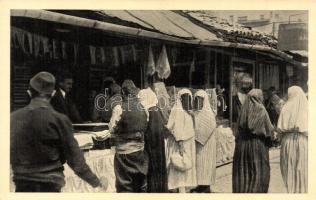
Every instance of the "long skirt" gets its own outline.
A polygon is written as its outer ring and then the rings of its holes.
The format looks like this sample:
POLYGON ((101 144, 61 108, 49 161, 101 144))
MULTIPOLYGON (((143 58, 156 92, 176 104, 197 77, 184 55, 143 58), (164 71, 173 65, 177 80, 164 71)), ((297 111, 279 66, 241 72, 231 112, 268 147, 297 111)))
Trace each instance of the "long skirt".
POLYGON ((197 184, 200 185, 211 185, 215 183, 216 173, 216 138, 214 133, 208 140, 205 145, 202 145, 198 143, 196 145, 196 151, 197 155, 196 160, 197 184))
POLYGON ((179 145, 172 135, 170 135, 167 140, 166 157, 167 161, 168 183, 168 189, 170 190, 184 187, 187 189, 191 189, 197 186, 196 167, 196 152, 195 141, 194 137, 191 138, 185 141, 183 141, 184 148, 186 153, 190 156, 192 163, 192 168, 186 171, 180 171, 175 168, 170 162, 171 157, 175 152, 179 152, 179 145))
POLYGON ((280 164, 283 180, 287 189, 288 193, 306 193, 308 190, 308 140, 307 136, 303 135, 300 133, 288 133, 283 136, 281 143, 280 160, 280 164))
POLYGON ((266 193, 268 192, 270 176, 269 153, 269 149, 264 138, 255 135, 244 133, 244 136, 238 135, 236 141, 234 156, 233 161, 233 174, 232 172, 233 180, 233 193, 266 193))
POLYGON ((166 131, 163 127, 163 123, 162 121, 161 114, 157 111, 153 111, 149 110, 149 118, 148 127, 145 136, 145 150, 147 151, 149 158, 149 166, 147 179, 148 183, 147 191, 151 193, 161 193, 168 192, 167 170, 166 167, 165 147, 164 136, 166 131))

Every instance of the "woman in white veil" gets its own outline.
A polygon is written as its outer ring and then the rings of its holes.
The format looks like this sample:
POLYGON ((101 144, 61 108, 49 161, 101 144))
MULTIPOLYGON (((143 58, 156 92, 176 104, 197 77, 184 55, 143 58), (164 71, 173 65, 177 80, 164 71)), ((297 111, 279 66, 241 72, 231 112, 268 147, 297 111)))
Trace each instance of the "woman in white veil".
POLYGON ((280 165, 281 169, 282 177, 288 192, 291 193, 306 193, 308 188, 308 128, 308 102, 306 97, 303 91, 299 86, 293 86, 288 89, 288 99, 282 109, 278 122, 278 131, 281 138, 280 165))
POLYGON ((168 122, 167 127, 171 134, 167 139, 167 155, 166 153, 168 176, 168 189, 171 190, 175 189, 179 189, 179 192, 185 192, 190 189, 194 188, 197 184, 196 177, 196 172, 195 161, 196 157, 195 148, 195 135, 192 116, 189 112, 188 107, 192 106, 192 95, 189 89, 181 89, 178 93, 176 98, 176 102, 171 111, 168 122))
POLYGON ((216 122, 215 115, 210 105, 208 94, 204 90, 200 90, 195 93, 194 98, 195 111, 194 114, 195 129, 196 153, 197 182, 198 186, 193 192, 210 193, 211 191, 210 186, 215 183, 216 169, 216 140, 215 136, 214 131, 216 127, 216 122))

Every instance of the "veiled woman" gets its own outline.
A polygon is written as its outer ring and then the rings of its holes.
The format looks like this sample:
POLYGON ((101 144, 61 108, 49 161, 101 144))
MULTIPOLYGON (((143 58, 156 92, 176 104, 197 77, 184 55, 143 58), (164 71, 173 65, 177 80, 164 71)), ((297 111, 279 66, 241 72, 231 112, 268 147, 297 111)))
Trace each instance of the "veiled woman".
POLYGON ((178 189, 182 193, 187 191, 192 188, 196 187, 197 183, 196 178, 196 171, 195 162, 196 158, 195 145, 195 134, 193 124, 193 119, 190 113, 189 113, 192 108, 192 95, 189 89, 181 89, 178 93, 176 97, 176 102, 171 111, 168 122, 167 127, 171 133, 167 140, 167 155, 166 153, 168 176, 168 190, 178 189))
POLYGON ((306 97, 303 91, 299 86, 293 86, 288 89, 288 99, 282 109, 278 122, 278 129, 280 133, 281 139, 280 164, 282 177, 288 192, 291 193, 306 193, 308 188, 308 102, 306 97))
POLYGON ((167 130, 164 126, 163 119, 162 115, 157 105, 158 101, 156 94, 148 86, 148 88, 141 90, 138 95, 142 104, 147 111, 148 117, 148 126, 145 135, 145 149, 148 154, 149 160, 148 172, 147 179, 147 192, 152 193, 161 193, 168 192, 167 171, 166 167, 165 146, 164 139, 167 130))
POLYGON ((194 117, 196 149, 196 161, 197 181, 198 187, 192 192, 200 192, 207 193, 211 192, 211 185, 215 183, 216 169, 216 138, 214 132, 216 125, 216 121, 214 113, 210 105, 208 94, 204 90, 200 90, 195 93, 194 98, 194 102, 195 108, 194 117))
POLYGON ((264 193, 268 192, 270 176, 269 153, 269 147, 271 144, 271 140, 273 137, 273 132, 274 128, 270 121, 268 114, 263 104, 263 94, 261 89, 252 89, 248 94, 243 106, 242 107, 240 115, 238 119, 238 130, 233 161, 233 193, 264 193))

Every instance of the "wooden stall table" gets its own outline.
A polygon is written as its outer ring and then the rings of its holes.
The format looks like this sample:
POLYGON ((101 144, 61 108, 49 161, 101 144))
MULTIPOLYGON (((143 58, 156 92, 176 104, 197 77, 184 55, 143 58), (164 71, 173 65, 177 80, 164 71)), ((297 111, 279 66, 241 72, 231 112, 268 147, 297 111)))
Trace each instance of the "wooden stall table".
MULTIPOLYGON (((114 162, 114 154, 109 150, 91 150, 93 151, 85 152, 84 155, 87 163, 90 167, 93 172, 99 177, 106 177, 109 184, 106 192, 110 193, 116 191, 115 186, 115 178, 113 162, 114 162)), ((105 192, 99 188, 95 188, 91 187, 88 183, 78 177, 66 163, 64 166, 65 170, 64 171, 66 185, 62 188, 62 192, 74 193, 91 192, 105 192)), ((9 171, 11 176, 10 181, 10 191, 13 192, 15 191, 15 185, 12 179, 12 170, 9 171)))
MULTIPOLYGON (((115 192, 115 185, 114 162, 114 154, 111 150, 108 149, 104 150, 91 150, 84 153, 85 158, 87 163, 93 172, 99 177, 106 177, 109 184, 108 188, 106 192, 115 192)), ((65 170, 64 170, 66 185, 62 188, 62 192, 99 192, 101 188, 95 188, 91 187, 88 183, 81 179, 73 172, 68 165, 65 165, 65 170)))

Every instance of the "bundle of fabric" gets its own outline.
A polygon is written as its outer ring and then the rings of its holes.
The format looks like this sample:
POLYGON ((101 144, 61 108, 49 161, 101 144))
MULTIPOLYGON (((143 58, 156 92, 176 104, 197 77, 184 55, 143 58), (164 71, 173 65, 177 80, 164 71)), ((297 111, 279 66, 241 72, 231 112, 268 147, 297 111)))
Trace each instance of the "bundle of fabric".
POLYGON ((231 129, 232 128, 225 128, 221 126, 220 126, 215 129, 215 133, 217 150, 217 156, 216 161, 217 165, 219 165, 231 160, 233 157, 235 145, 235 138, 231 129))
POLYGON ((83 149, 91 149, 93 146, 93 142, 91 134, 83 133, 78 133, 80 134, 75 134, 74 136, 78 143, 80 148, 83 149))

